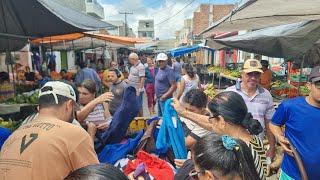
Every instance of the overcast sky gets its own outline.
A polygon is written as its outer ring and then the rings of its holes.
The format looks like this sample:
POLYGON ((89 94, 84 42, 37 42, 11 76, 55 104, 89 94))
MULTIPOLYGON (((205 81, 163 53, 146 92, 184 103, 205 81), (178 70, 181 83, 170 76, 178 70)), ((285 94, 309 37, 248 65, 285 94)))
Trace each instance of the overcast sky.
POLYGON ((133 30, 137 36, 137 32, 138 20, 149 19, 154 19, 155 25, 155 36, 161 39, 165 39, 174 38, 174 32, 182 28, 184 19, 192 18, 194 12, 201 3, 228 4, 233 4, 238 0, 98 0, 99 3, 104 7, 105 17, 106 20, 124 20, 124 15, 119 14, 119 12, 132 12, 133 14, 128 16, 128 24, 133 30), (174 16, 173 15, 179 12, 180 10, 181 12, 174 16), (173 18, 166 21, 164 21, 171 17, 173 18), (192 3, 189 5, 187 4, 192 3))

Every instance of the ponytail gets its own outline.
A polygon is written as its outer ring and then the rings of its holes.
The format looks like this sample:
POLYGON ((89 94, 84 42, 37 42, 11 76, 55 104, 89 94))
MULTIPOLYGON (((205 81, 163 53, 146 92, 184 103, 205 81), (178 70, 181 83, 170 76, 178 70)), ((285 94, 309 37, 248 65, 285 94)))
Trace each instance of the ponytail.
POLYGON ((188 63, 187 64, 183 64, 182 68, 186 70, 187 75, 191 78, 194 78, 195 77, 195 73, 192 65, 188 63))
POLYGON ((251 113, 247 113, 245 117, 241 122, 241 126, 242 126, 250 132, 250 134, 256 135, 260 134, 263 130, 263 129, 259 121, 255 119, 253 119, 253 117, 251 113))

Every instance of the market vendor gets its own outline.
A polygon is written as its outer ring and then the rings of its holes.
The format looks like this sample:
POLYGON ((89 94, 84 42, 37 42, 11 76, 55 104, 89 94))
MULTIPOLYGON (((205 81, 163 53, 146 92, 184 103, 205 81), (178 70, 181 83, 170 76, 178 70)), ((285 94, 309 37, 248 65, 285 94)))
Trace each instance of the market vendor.
POLYGON ((10 83, 9 78, 9 74, 6 72, 0 72, 0 102, 2 102, 14 97, 14 87, 12 83, 10 83))
POLYGON ((263 73, 261 75, 260 82, 261 86, 268 90, 272 89, 271 88, 272 75, 272 71, 269 68, 269 62, 266 60, 261 60, 261 62, 263 73))

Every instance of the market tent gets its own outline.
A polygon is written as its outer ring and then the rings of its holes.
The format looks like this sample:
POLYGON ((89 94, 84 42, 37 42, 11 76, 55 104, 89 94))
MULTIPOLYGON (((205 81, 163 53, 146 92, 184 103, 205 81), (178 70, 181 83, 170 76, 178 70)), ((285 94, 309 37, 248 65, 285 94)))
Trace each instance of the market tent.
POLYGON ((0 0, 0 52, 8 50, 19 50, 20 45, 25 45, 29 39, 63 34, 81 32, 113 27, 111 24, 104 22, 80 12, 61 5, 53 0, 0 0))
MULTIPOLYGON (((302 22, 279 26, 266 28, 254 31, 241 35, 220 39, 215 39, 214 41, 227 46, 239 49, 245 51, 268 56, 273 57, 277 57, 284 58, 288 60, 293 59, 297 62, 301 61, 301 59, 305 53, 315 47, 315 44, 319 42, 320 36, 320 20, 317 21, 312 21, 302 22)), ((307 64, 312 64, 316 62, 310 62, 307 64)))
POLYGON ((133 47, 137 43, 144 42, 145 40, 144 39, 125 37, 108 35, 95 33, 71 33, 73 34, 68 34, 48 37, 40 38, 31 41, 31 43, 36 44, 42 44, 46 47, 51 48, 54 50, 65 50, 82 49, 86 49, 100 47, 108 47, 112 48, 129 47, 133 47))
POLYGON ((198 51, 201 47, 198 45, 193 45, 195 46, 186 47, 182 47, 169 51, 170 55, 173 57, 177 57, 181 56, 185 54, 191 53, 195 51, 198 51))
POLYGON ((258 0, 248 0, 238 6, 230 13, 226 16, 209 27, 199 34, 202 34, 208 32, 225 32, 241 30, 253 29, 257 29, 274 26, 304 21, 309 20, 315 20, 320 19, 320 0, 258 0))

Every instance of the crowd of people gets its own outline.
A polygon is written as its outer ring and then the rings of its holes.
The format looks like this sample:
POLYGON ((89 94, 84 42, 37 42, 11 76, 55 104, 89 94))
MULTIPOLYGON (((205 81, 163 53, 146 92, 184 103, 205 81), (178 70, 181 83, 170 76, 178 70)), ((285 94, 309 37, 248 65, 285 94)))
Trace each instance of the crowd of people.
POLYGON ((210 100, 203 91, 199 77, 191 63, 173 59, 172 66, 168 65, 169 58, 164 52, 147 58, 144 65, 136 53, 132 53, 127 57, 131 66, 126 77, 115 60, 110 62, 110 68, 101 74, 84 64, 72 79, 65 71, 61 72, 61 80, 46 79, 40 84, 38 113, 27 118, 20 128, 11 134, 2 146, 0 156, 0 177, 6 179, 205 179, 236 179, 249 180, 266 179, 269 162, 273 160, 278 142, 285 151, 279 179, 301 179, 303 173, 307 174, 309 179, 320 179, 320 145, 316 137, 320 136, 320 125, 318 121, 320 116, 320 66, 314 67, 310 75, 308 85, 311 91, 309 96, 285 100, 275 109, 270 90, 268 63, 254 59, 247 59, 243 66, 240 83, 228 88, 210 100), (134 117, 143 116, 143 97, 146 97, 150 117, 156 115, 148 121, 147 129, 131 137, 126 136, 129 125, 134 117), (301 172, 295 151, 301 158, 306 172, 301 172), (270 143, 267 150, 264 145, 265 138, 270 143))

